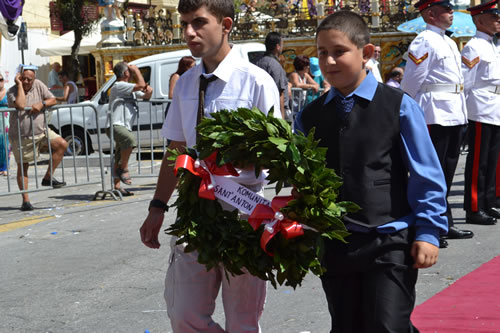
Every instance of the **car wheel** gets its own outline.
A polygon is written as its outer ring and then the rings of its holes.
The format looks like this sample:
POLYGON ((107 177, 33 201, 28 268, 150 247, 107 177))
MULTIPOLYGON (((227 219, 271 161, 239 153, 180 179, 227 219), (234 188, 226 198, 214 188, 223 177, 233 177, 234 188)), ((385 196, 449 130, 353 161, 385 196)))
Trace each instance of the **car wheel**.
MULTIPOLYGON (((62 130, 62 136, 68 143, 68 147, 65 153, 65 156, 72 156, 85 155, 86 151, 85 146, 85 136, 84 131, 80 128, 74 128, 74 137, 72 137, 71 127, 68 127, 62 130)), ((87 143, 91 143, 88 140, 87 143)))

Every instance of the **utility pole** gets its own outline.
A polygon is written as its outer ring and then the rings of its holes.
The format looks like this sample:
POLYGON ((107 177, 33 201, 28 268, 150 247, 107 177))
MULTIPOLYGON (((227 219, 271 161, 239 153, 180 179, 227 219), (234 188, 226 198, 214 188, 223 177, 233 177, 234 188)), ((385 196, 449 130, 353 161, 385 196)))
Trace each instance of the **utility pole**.
POLYGON ((28 50, 27 28, 26 23, 22 21, 20 29, 18 33, 18 48, 21 52, 22 60, 22 64, 24 64, 24 50, 28 50))

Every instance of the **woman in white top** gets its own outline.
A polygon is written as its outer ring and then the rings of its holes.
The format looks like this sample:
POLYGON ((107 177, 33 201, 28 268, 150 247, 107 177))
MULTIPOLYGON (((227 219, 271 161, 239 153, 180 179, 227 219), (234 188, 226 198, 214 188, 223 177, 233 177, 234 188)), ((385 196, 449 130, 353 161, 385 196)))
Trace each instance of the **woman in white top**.
POLYGON ((310 62, 308 57, 304 56, 297 56, 294 61, 295 72, 292 72, 289 77, 289 80, 293 88, 300 88, 304 90, 299 93, 292 91, 293 101, 293 111, 297 112, 305 106, 306 94, 305 90, 312 89, 316 94, 319 89, 319 85, 314 80, 309 73, 310 69, 310 62))
POLYGON ((67 102, 67 104, 74 104, 78 102, 78 88, 75 82, 69 80, 69 77, 67 73, 63 71, 62 71, 57 75, 59 75, 59 79, 63 84, 63 96, 61 97, 56 97, 57 102, 58 101, 67 102))
POLYGON ((169 99, 173 99, 173 93, 175 85, 180 76, 185 72, 196 65, 195 59, 191 56, 184 56, 179 60, 178 67, 177 71, 170 76, 169 85, 169 99))

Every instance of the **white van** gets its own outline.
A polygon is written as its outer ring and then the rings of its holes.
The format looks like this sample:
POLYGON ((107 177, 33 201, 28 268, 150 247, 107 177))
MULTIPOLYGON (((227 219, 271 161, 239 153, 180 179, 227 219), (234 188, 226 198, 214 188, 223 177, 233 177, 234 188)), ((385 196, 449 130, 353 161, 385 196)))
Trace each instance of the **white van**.
MULTIPOLYGON (((153 94, 151 98, 152 103, 138 102, 140 126, 133 126, 133 132, 140 128, 140 143, 142 147, 150 147, 150 134, 151 123, 153 130, 152 135, 153 145, 158 146, 164 145, 160 132, 165 116, 165 111, 168 104, 169 78, 177 69, 178 63, 181 57, 191 55, 190 51, 186 49, 149 56, 130 62, 140 69, 146 82, 153 87, 153 94)), ((85 134, 87 137, 88 153, 98 150, 97 125, 92 107, 85 107, 91 104, 97 109, 102 151, 110 151, 110 142, 105 133, 107 118, 109 91, 116 80, 116 76, 112 76, 97 92, 90 100, 80 103, 78 108, 60 108, 58 112, 53 112, 48 125, 56 131, 69 142, 68 154, 73 155, 73 145, 71 125, 71 118, 73 123, 75 155, 85 155, 85 134)), ((253 62, 265 52, 265 46, 260 43, 243 43, 232 46, 240 53, 242 57, 253 62)))

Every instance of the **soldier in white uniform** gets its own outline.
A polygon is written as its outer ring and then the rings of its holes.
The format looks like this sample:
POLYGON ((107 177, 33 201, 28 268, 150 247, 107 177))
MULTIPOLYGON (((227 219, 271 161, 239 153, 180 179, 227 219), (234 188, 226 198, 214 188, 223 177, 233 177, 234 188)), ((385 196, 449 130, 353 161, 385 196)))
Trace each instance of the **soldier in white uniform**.
MULTIPOLYGON (((496 175, 496 198, 497 196, 496 202, 496 206, 500 208, 500 152, 499 154, 499 160, 497 164, 496 175)), ((495 44, 497 48, 497 54, 500 54, 500 33, 497 33, 494 38, 495 44)))
POLYGON ((496 33, 500 32, 500 12, 497 6, 498 0, 494 0, 468 9, 471 13, 478 32, 465 46, 462 52, 462 67, 465 80, 465 91, 469 122, 468 153, 465 172, 465 187, 464 208, 467 212, 466 223, 487 224, 496 224, 496 218, 500 218, 500 210, 497 206, 495 175, 500 149, 500 55, 493 40, 496 33))
MULTIPOLYGON (((463 92, 464 79, 461 70, 461 57, 455 42, 446 35, 446 29, 450 27, 453 21, 453 11, 452 6, 448 0, 441 1, 431 0, 421 0, 415 4, 427 25, 426 29, 417 36, 411 44, 408 51, 408 60, 406 65, 405 74, 401 83, 401 88, 417 101, 424 112, 430 135, 441 163, 446 180, 449 194, 460 153, 460 148, 467 122, 465 99, 463 92)), ((440 247, 447 247, 447 242, 444 237, 457 239, 474 237, 471 231, 458 229, 454 225, 450 207, 448 203, 447 213, 449 228, 448 235, 440 238, 440 247)))

